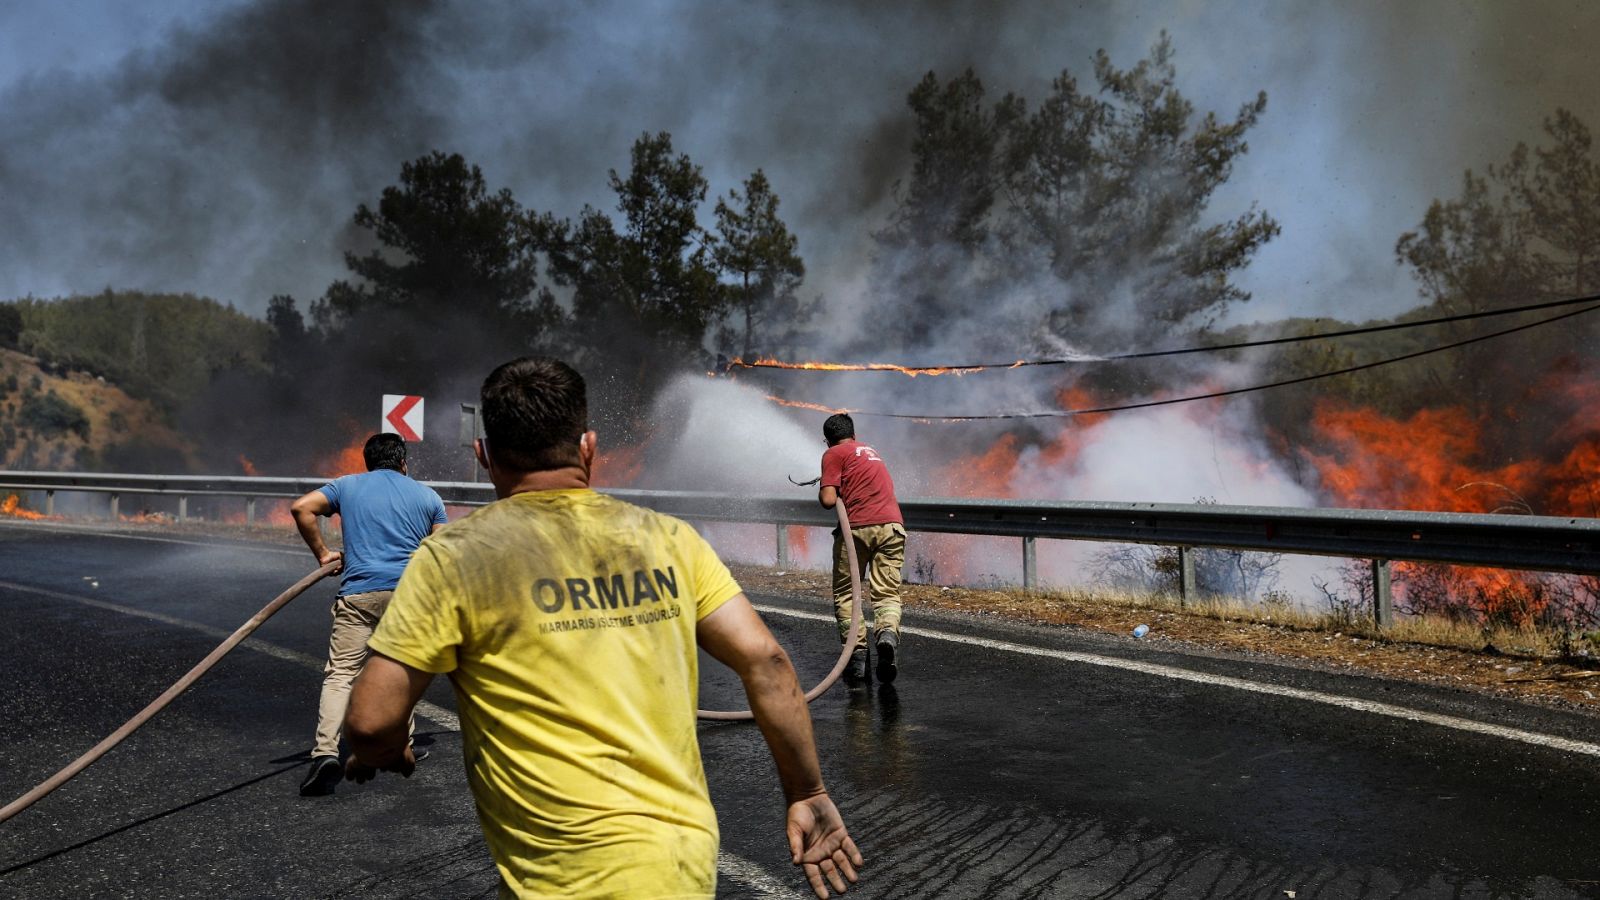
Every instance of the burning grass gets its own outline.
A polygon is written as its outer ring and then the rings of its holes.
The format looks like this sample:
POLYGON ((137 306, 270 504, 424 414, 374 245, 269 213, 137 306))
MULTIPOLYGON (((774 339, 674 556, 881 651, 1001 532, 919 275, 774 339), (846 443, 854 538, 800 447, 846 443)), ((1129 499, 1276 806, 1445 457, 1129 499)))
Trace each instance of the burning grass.
POLYGON ((30 520, 40 520, 57 518, 22 507, 19 495, 12 493, 0 505, 0 516, 30 520))
MULTIPOLYGON (((1380 633, 1371 623, 1298 609, 1284 604, 1255 604, 1229 599, 1211 599, 1180 606, 1176 597, 1105 589, 1054 590, 1039 592, 907 584, 902 592, 908 611, 932 610, 1128 636, 1138 623, 1151 626, 1149 641, 1179 649, 1231 653, 1328 670, 1422 682, 1600 712, 1600 660, 1580 654, 1600 654, 1600 632, 1575 640, 1553 630, 1503 625, 1486 628, 1438 616, 1401 617, 1393 629, 1380 633)), ((765 567, 735 566, 735 575, 746 590, 814 600, 824 609, 831 578, 825 572, 777 572, 765 567)))

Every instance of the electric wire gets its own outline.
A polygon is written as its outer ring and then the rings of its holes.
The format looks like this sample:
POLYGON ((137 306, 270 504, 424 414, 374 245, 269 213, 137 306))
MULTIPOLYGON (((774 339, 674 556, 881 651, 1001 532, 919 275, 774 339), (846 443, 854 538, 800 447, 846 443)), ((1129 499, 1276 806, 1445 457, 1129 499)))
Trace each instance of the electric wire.
POLYGON ((1112 354, 975 364, 911 366, 883 363, 791 363, 768 359, 748 361, 736 358, 727 363, 727 368, 766 369, 797 371, 856 372, 896 372, 909 376, 947 374, 965 375, 982 371, 1133 360, 1227 351, 1334 339, 1346 337, 1433 326, 1577 305, 1600 303, 1600 293, 1584 296, 1405 322, 1397 322, 1317 333, 1242 341, 1220 344, 1112 354))
MULTIPOLYGON (((1095 414, 1105 414, 1235 396, 1304 383, 1376 368, 1458 348, 1527 330, 1599 310, 1599 304, 1521 325, 1397 356, 1298 377, 1232 389, 1154 400, 1079 409, 968 415, 939 415, 879 412, 844 408, 828 410, 858 416, 911 420, 922 423, 949 423, 988 420, 1061 418, 1095 414)), ((782 405, 804 408, 819 408, 815 405, 771 396, 772 400, 782 405)))

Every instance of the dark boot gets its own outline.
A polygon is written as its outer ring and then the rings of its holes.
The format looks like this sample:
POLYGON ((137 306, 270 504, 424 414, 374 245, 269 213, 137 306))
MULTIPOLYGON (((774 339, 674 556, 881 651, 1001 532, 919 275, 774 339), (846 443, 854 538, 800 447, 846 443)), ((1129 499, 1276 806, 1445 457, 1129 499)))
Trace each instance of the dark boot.
POLYGON ((859 647, 853 653, 850 661, 846 667, 843 677, 847 684, 865 684, 869 679, 868 650, 864 647, 859 647))
POLYGON ((299 790, 300 796, 321 796, 334 793, 335 787, 343 779, 344 771, 340 758, 336 756, 318 756, 313 759, 308 773, 299 790))
POLYGON ((878 634, 875 648, 876 652, 876 675, 878 680, 885 684, 891 683, 896 679, 898 672, 898 633, 894 631, 883 631, 878 634))

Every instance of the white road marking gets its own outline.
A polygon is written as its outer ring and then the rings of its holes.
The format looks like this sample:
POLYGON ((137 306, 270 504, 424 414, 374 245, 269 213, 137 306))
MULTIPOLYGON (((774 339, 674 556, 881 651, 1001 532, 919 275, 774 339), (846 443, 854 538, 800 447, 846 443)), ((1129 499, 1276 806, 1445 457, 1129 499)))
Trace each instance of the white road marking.
MULTIPOLYGON (((233 632, 193 621, 88 597, 0 581, 0 588, 73 602, 99 609, 154 621, 204 634, 222 640, 230 636, 233 632)), ((326 661, 252 637, 242 642, 239 646, 305 667, 321 673, 326 661)), ((459 719, 455 714, 423 699, 416 706, 417 714, 451 731, 460 731, 459 719)))
MULTIPOLYGON (((1391 704, 1316 691, 1263 683, 1158 664, 1081 652, 1059 650, 919 628, 902 628, 906 634, 989 649, 1136 672, 1149 675, 1323 704, 1346 709, 1491 736, 1578 754, 1600 757, 1600 744, 1576 740, 1403 707, 1391 704)), ((797 611, 763 604, 755 607, 762 612, 833 624, 833 615, 797 611)))
POLYGON ((18 521, 0 519, 0 526, 29 530, 55 531, 128 540, 136 540, 215 548, 307 557, 310 550, 293 550, 285 548, 261 547, 239 544, 201 541, 142 534, 131 534, 113 530, 116 526, 108 526, 104 528, 22 520, 18 521))
POLYGON ((719 873, 729 876, 760 897, 782 900, 800 900, 812 896, 809 892, 803 893, 799 890, 776 879, 757 863, 719 849, 717 863, 719 873))

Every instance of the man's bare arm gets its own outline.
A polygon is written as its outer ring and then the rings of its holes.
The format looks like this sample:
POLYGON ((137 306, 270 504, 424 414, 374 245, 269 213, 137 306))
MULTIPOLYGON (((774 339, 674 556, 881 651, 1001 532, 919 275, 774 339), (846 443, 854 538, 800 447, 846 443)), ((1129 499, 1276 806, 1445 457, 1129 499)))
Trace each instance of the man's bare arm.
POLYGON ((412 711, 434 676, 430 673, 413 668, 374 651, 369 657, 353 686, 342 730, 353 751, 345 769, 347 776, 359 782, 367 780, 378 770, 394 771, 409 777, 415 763, 409 745, 408 727, 412 711))
POLYGON ((838 498, 838 489, 834 486, 824 486, 819 489, 819 504, 825 508, 831 509, 836 505, 838 498))
POLYGON ((306 493, 291 504, 290 511, 295 521, 298 532, 318 561, 319 565, 325 565, 333 560, 342 558, 342 553, 327 547, 317 522, 318 516, 329 516, 332 512, 332 506, 326 495, 319 490, 306 493))
POLYGON ((817 897, 828 898, 827 884, 843 894, 847 882, 855 882, 862 859, 823 783, 808 710, 790 660, 742 593, 697 624, 697 641, 709 654, 735 671, 741 678, 754 715, 772 754, 789 807, 786 828, 794 864, 801 866, 817 897))

